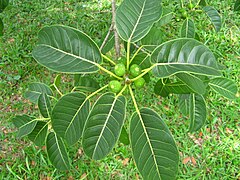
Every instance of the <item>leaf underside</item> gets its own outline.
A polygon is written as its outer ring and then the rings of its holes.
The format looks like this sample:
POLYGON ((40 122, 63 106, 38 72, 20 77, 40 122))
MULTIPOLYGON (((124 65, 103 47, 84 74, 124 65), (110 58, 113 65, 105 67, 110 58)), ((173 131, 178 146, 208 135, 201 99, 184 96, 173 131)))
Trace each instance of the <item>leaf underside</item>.
POLYGON ((33 56, 38 63, 52 70, 57 72, 72 73, 72 74, 77 73, 90 73, 97 72, 98 68, 96 64, 100 64, 102 62, 102 58, 99 49, 92 39, 82 32, 76 29, 70 27, 60 26, 49 26, 51 27, 46 27, 42 29, 39 33, 39 42, 37 47, 33 51, 33 56))
POLYGON ((132 148, 134 159, 139 170, 144 179, 169 179, 167 180, 175 179, 178 170, 179 154, 176 145, 172 136, 169 130, 164 122, 157 113, 150 109, 146 108, 142 108, 139 113, 135 112, 131 118, 130 129, 130 136, 132 148))
POLYGON ((118 33, 122 39, 128 42, 136 42, 142 39, 150 30, 152 26, 155 22, 159 20, 162 12, 161 4, 161 0, 124 0, 120 6, 117 10, 116 15, 116 26, 118 33))
POLYGON ((39 121, 38 121, 35 127, 32 132, 28 135, 28 138, 38 146, 42 146, 45 142, 47 134, 48 126, 47 122, 39 121))
POLYGON ((112 149, 118 140, 125 119, 126 113, 126 100, 124 96, 116 96, 112 93, 106 93, 99 98, 93 107, 88 118, 85 128, 83 136, 83 149, 86 154, 93 159, 98 160, 104 158, 112 149))
POLYGON ((177 73, 184 72, 209 76, 221 76, 217 63, 216 59, 213 54, 206 46, 199 42, 193 39, 184 38, 180 38, 175 40, 169 41, 157 47, 154 51, 151 57, 151 62, 157 65, 153 69, 153 75, 154 75, 160 78, 164 78, 168 77, 177 73))
POLYGON ((186 19, 183 24, 181 30, 181 37, 184 38, 194 38, 195 36, 195 26, 193 20, 189 19, 186 19))
POLYGON ((90 105, 89 100, 86 100, 86 96, 82 93, 74 92, 75 93, 70 93, 65 95, 58 101, 53 110, 52 115, 52 126, 57 135, 65 139, 68 144, 71 145, 75 144, 80 138, 82 135, 83 129, 87 119, 87 117, 89 113, 90 105))

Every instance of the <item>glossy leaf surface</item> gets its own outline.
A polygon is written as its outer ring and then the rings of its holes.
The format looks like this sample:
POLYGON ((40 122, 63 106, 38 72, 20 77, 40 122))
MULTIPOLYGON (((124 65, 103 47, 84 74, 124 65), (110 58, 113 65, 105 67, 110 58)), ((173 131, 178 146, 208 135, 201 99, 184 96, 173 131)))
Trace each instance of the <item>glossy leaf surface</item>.
POLYGON ((213 54, 206 46, 199 42, 193 39, 182 38, 180 39, 176 39, 165 43, 157 47, 154 51, 151 57, 151 62, 157 65, 153 69, 153 75, 154 75, 160 78, 164 78, 180 72, 188 72, 190 73, 211 76, 222 76, 218 68, 217 62, 213 54))
POLYGON ((38 63, 52 70, 57 72, 72 73, 92 73, 98 70, 97 64, 99 64, 102 62, 102 58, 99 49, 92 39, 82 32, 76 29, 70 27, 60 26, 49 26, 51 27, 46 27, 42 29, 39 33, 39 40, 38 45, 33 51, 33 56, 38 63))
POLYGON ((216 31, 216 32, 220 31, 222 24, 221 16, 220 16, 218 12, 214 7, 210 6, 207 6, 203 7, 203 9, 207 15, 210 19, 212 23, 213 24, 216 31))
POLYGON ((70 169, 70 165, 68 155, 64 144, 61 138, 58 136, 53 132, 51 132, 50 134, 49 132, 46 142, 47 153, 49 158, 51 162, 54 166, 56 168, 59 170, 66 170, 70 169))
POLYGON ((125 119, 126 113, 126 100, 124 96, 116 96, 112 93, 106 93, 100 97, 94 105, 91 111, 86 124, 83 136, 83 148, 85 153, 90 157, 96 160, 104 158, 112 149, 118 140, 125 119))
POLYGON ((117 10, 116 15, 116 26, 118 33, 123 40, 131 42, 136 42, 142 39, 150 30, 152 26, 155 22, 159 20, 162 12, 161 7, 161 0, 124 0, 120 6, 117 10))
POLYGON ((237 86, 233 81, 226 78, 218 77, 220 78, 215 78, 210 80, 209 85, 214 91, 222 95, 227 98, 232 99, 236 98, 237 90, 237 86))
POLYGON ((29 99, 31 102, 36 103, 38 102, 39 96, 43 93, 47 94, 49 96, 53 96, 52 90, 46 85, 42 83, 31 83, 29 86, 28 90, 25 94, 25 98, 29 99))
POLYGON ((52 112, 52 126, 57 135, 65 139, 68 144, 71 145, 75 144, 80 138, 82 135, 83 129, 87 119, 89 113, 90 105, 89 100, 86 100, 86 96, 84 94, 75 92, 74 93, 70 93, 63 96, 57 103, 54 108, 52 112))
POLYGON ((130 136, 132 148, 134 159, 139 170, 144 179, 166 179, 170 180, 175 179, 178 170, 179 154, 174 140, 168 128, 164 122, 157 113, 150 109, 146 108, 142 108, 139 113, 135 112, 132 116, 130 124, 130 136))
POLYGON ((41 121, 37 121, 37 123, 34 129, 28 136, 28 138, 38 146, 42 146, 45 142, 47 134, 48 127, 48 123, 46 122, 41 121))
POLYGON ((198 131, 204 124, 206 120, 206 113, 207 113, 205 100, 203 96, 202 95, 192 94, 191 94, 189 102, 189 110, 191 123, 190 124, 190 129, 189 127, 190 132, 198 131))

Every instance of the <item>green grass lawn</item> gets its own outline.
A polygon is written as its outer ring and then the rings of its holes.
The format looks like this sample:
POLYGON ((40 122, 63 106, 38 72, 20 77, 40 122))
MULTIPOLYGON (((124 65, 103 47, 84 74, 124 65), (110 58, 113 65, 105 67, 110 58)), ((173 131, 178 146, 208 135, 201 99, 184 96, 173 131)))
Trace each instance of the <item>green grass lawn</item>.
MULTIPOLYGON (((85 156, 79 144, 75 145, 69 150, 73 168, 67 172, 56 171, 49 161, 44 148, 35 147, 27 138, 16 139, 16 129, 11 122, 11 118, 18 114, 26 113, 30 115, 37 114, 36 107, 23 97, 30 82, 42 82, 48 84, 52 83, 56 74, 37 64, 32 57, 31 52, 37 41, 37 32, 46 25, 63 24, 77 28, 85 32, 98 42, 110 25, 111 21, 110 3, 104 1, 101 8, 97 1, 51 0, 47 2, 23 0, 21 1, 13 1, 0 16, 3 20, 5 25, 4 35, 0 39, 0 87, 1 91, 0 100, 0 179, 91 179, 141 179, 135 166, 129 146, 124 146, 120 143, 114 148, 113 152, 101 161, 94 161, 85 156)), ((240 130, 240 110, 240 99, 228 100, 213 93, 208 101, 208 116, 206 124, 201 131, 193 134, 188 133, 189 120, 180 113, 178 106, 177 96, 173 95, 166 99, 146 93, 151 90, 146 88, 143 93, 138 93, 136 98, 142 106, 150 106, 158 112, 168 125, 176 140, 181 155, 178 178, 194 180, 203 179, 222 179, 227 180, 240 178, 240 130)), ((215 33, 207 19, 202 16, 196 17, 198 33, 201 41, 205 42, 225 68, 225 76, 234 80, 239 84, 240 56, 240 14, 233 11, 233 1, 215 1, 210 3, 222 14, 223 26, 219 33, 215 33)), ((179 37, 179 30, 182 22, 178 23, 173 21, 161 29, 166 32, 163 38, 179 37)), ((68 84, 73 78, 69 75, 64 75, 62 80, 68 84)), ((100 83, 104 82, 101 75, 97 79, 100 83)), ((63 91, 67 91, 67 86, 63 86, 63 91)), ((130 109, 129 114, 134 110, 130 109)))

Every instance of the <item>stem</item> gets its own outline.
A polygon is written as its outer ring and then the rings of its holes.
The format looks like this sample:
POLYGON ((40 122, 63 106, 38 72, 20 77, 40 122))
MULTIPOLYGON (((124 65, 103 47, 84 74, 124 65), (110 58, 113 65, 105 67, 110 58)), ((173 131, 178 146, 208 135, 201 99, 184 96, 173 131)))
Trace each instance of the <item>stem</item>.
POLYGON ((93 93, 86 97, 85 101, 89 99, 101 91, 108 87, 108 85, 106 85, 104 86, 93 93))
POLYGON ((120 80, 121 80, 123 79, 119 77, 110 71, 106 69, 100 65, 98 64, 94 64, 96 65, 102 70, 112 76, 120 80))
MULTIPOLYGON (((140 49, 144 54, 145 52, 148 56, 152 56, 151 55, 149 52, 148 53, 146 49, 142 48, 140 49)), ((134 46, 137 48, 141 48, 136 44, 134 42, 134 46)), ((155 46, 153 45, 143 45, 143 47, 145 46, 146 47, 147 46, 152 47, 150 46, 155 46)))
POLYGON ((122 90, 118 93, 117 97, 119 97, 121 94, 122 96, 122 94, 125 90, 127 87, 127 85, 125 85, 122 90))
POLYGON ((135 98, 131 87, 129 84, 128 88, 129 87, 130 94, 132 98, 134 105, 135 108, 137 113, 140 115, 140 112, 135 98))
POLYGON ((52 119, 50 118, 41 118, 36 120, 42 121, 46 121, 52 119))
POLYGON ((183 2, 183 0, 179 0, 181 1, 181 7, 183 8, 184 7, 183 2))
POLYGON ((127 71, 129 69, 130 61, 130 44, 131 46, 130 41, 128 41, 127 44, 127 71))
POLYGON ((144 46, 140 46, 133 56, 130 61, 130 65, 131 63, 135 57, 136 57, 139 52, 143 47, 144 46))
POLYGON ((108 40, 111 33, 113 29, 113 25, 111 25, 107 34, 100 48, 101 52, 103 48, 105 46, 107 42, 107 40, 108 40))
POLYGON ((113 29, 115 40, 115 46, 116 56, 117 58, 120 57, 120 47, 119 38, 118 34, 116 30, 116 0, 112 0, 112 23, 113 29))
POLYGON ((136 77, 130 80, 133 81, 134 81, 140 78, 146 74, 154 68, 157 64, 152 65, 150 68, 148 68, 143 70, 143 73, 136 77))
POLYGON ((53 84, 54 87, 60 95, 60 96, 64 96, 63 95, 55 84, 53 84))
POLYGON ((116 65, 116 63, 105 55, 103 54, 101 54, 102 57, 107 60, 114 65, 116 65))

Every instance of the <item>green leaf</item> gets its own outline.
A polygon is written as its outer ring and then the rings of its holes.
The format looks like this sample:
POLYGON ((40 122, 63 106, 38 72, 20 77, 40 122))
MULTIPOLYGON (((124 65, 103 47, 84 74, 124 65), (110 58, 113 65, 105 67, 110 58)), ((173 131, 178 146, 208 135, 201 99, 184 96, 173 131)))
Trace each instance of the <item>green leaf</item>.
POLYGON ((207 6, 207 4, 206 0, 200 0, 199 5, 202 6, 207 6))
POLYGON ((138 53, 135 57, 131 63, 131 65, 136 64, 140 65, 142 69, 145 69, 151 66, 150 57, 151 56, 149 56, 145 53, 138 53))
POLYGON ((54 79, 54 84, 58 89, 60 87, 61 81, 61 74, 58 74, 54 79))
POLYGON ((126 100, 124 96, 116 96, 112 93, 106 93, 100 97, 94 105, 91 111, 86 124, 83 136, 83 149, 87 156, 91 157, 93 159, 98 160, 103 158, 111 151, 118 140, 126 115, 126 100))
POLYGON ((202 95, 192 94, 190 96, 189 107, 190 119, 191 121, 189 131, 190 129, 190 132, 198 131, 204 124, 206 120, 206 113, 207 113, 205 100, 203 96, 202 95))
POLYGON ((153 75, 154 75, 160 78, 165 78, 180 72, 186 72, 203 75, 210 76, 222 76, 218 68, 218 64, 213 54, 206 46, 199 42, 193 39, 181 38, 182 39, 177 39, 166 42, 156 48, 153 53, 151 57, 151 62, 157 65, 153 68, 153 75))
POLYGON ((130 137, 134 159, 139 170, 144 179, 165 179, 169 180, 176 179, 176 175, 178 171, 179 155, 175 142, 169 130, 164 121, 160 118, 158 114, 152 110, 147 108, 142 108, 139 112, 135 112, 132 117, 130 123, 130 137))
POLYGON ((119 141, 125 145, 129 145, 130 143, 129 136, 125 127, 123 125, 119 139, 119 141))
MULTIPOLYGON (((115 43, 114 34, 115 33, 111 32, 108 39, 106 43, 102 48, 101 52, 104 54, 108 53, 114 46, 115 43)), ((99 46, 100 48, 105 39, 107 34, 108 34, 108 30, 102 37, 102 38, 98 44, 99 44, 99 46)))
POLYGON ((182 113, 186 116, 189 115, 190 105, 189 107, 190 99, 190 94, 180 94, 179 97, 179 106, 181 113, 182 113))
POLYGON ((31 133, 34 129, 37 123, 37 120, 33 117, 32 117, 25 115, 19 115, 15 116, 12 120, 14 125, 19 128, 18 135, 16 135, 20 138, 25 136, 31 133))
POLYGON ((99 49, 93 40, 88 36, 84 33, 76 29, 70 27, 60 26, 49 26, 51 27, 46 27, 42 29, 39 33, 39 42, 37 47, 33 51, 33 56, 38 63, 54 71, 59 72, 70 73, 74 74, 85 73, 92 73, 98 71, 97 65, 102 62, 102 58, 99 49))
POLYGON ((49 158, 51 162, 54 166, 56 168, 59 170, 68 170, 70 169, 70 165, 68 155, 64 144, 61 138, 57 136, 54 132, 51 132, 50 134, 49 132, 46 143, 47 153, 49 158))
POLYGON ((163 97, 167 97, 169 95, 169 91, 167 90, 165 84, 170 82, 169 78, 165 78, 167 79, 159 79, 155 86, 154 85, 154 90, 155 94, 159 95, 163 97))
POLYGON ((75 75, 74 78, 74 85, 77 91, 78 90, 82 92, 94 92, 100 88, 99 83, 93 79, 89 77, 85 77, 80 75, 75 75))
POLYGON ((8 6, 9 2, 9 0, 0 0, 0 13, 3 12, 4 9, 8 6))
POLYGON ((1 18, 0 19, 0 36, 4 35, 3 34, 4 25, 1 18))
POLYGON ((145 45, 144 48, 150 50, 150 51, 154 50, 157 46, 161 44, 163 40, 162 39, 163 34, 162 30, 156 27, 152 27, 148 34, 141 40, 141 44, 144 45, 145 45), (147 46, 150 45, 152 46, 147 46))
POLYGON ((173 17, 173 13, 171 9, 169 8, 163 8, 163 14, 160 19, 156 24, 159 26, 163 26, 171 22, 171 21, 173 17))
POLYGON ((28 136, 28 138, 38 146, 42 146, 45 142, 47 134, 48 128, 48 123, 46 122, 41 121, 37 121, 37 123, 34 129, 28 136))
POLYGON ((50 118, 52 109, 51 108, 50 100, 46 93, 41 93, 43 94, 40 94, 38 101, 38 107, 42 116, 45 118, 50 118))
POLYGON ((175 94, 182 94, 193 93, 194 91, 190 88, 189 87, 189 86, 182 82, 176 81, 178 82, 170 83, 165 84, 165 87, 164 87, 167 92, 175 94))
POLYGON ((72 93, 70 93, 61 97, 62 98, 58 101, 53 109, 52 114, 52 126, 57 135, 65 139, 68 144, 71 145, 75 144, 80 138, 82 135, 83 129, 84 127, 89 113, 90 105, 89 101, 84 94, 76 92, 72 93))
POLYGON ((214 91, 222 95, 227 98, 231 99, 235 99, 236 98, 237 90, 237 86, 233 81, 226 78, 218 77, 220 78, 215 78, 210 80, 209 85, 214 91))
POLYGON ((25 98, 29 99, 31 102, 36 103, 38 102, 39 97, 42 93, 46 93, 49 96, 53 96, 52 90, 46 85, 42 83, 31 83, 28 90, 25 94, 25 98))
POLYGON ((213 7, 209 6, 205 6, 204 8, 203 6, 203 9, 207 15, 210 19, 212 23, 213 24, 216 31, 216 32, 220 31, 222 24, 220 15, 217 10, 213 7))
POLYGON ((120 6, 117 10, 116 15, 116 26, 118 33, 122 39, 128 42, 136 42, 140 40, 148 33, 155 22, 159 20, 162 12, 161 4, 161 0, 139 0, 135 1, 129 0, 124 0, 120 6))
POLYGON ((192 92, 197 92, 195 93, 199 94, 203 95, 206 91, 206 86, 203 82, 202 80, 195 76, 191 74, 185 73, 180 73, 176 74, 177 77, 188 86, 188 88, 192 90, 192 92))
POLYGON ((181 28, 181 37, 184 38, 194 38, 195 36, 195 26, 193 20, 187 18, 184 22, 181 28))
POLYGON ((240 11, 240 0, 236 0, 234 7, 235 12, 236 11, 240 11))

